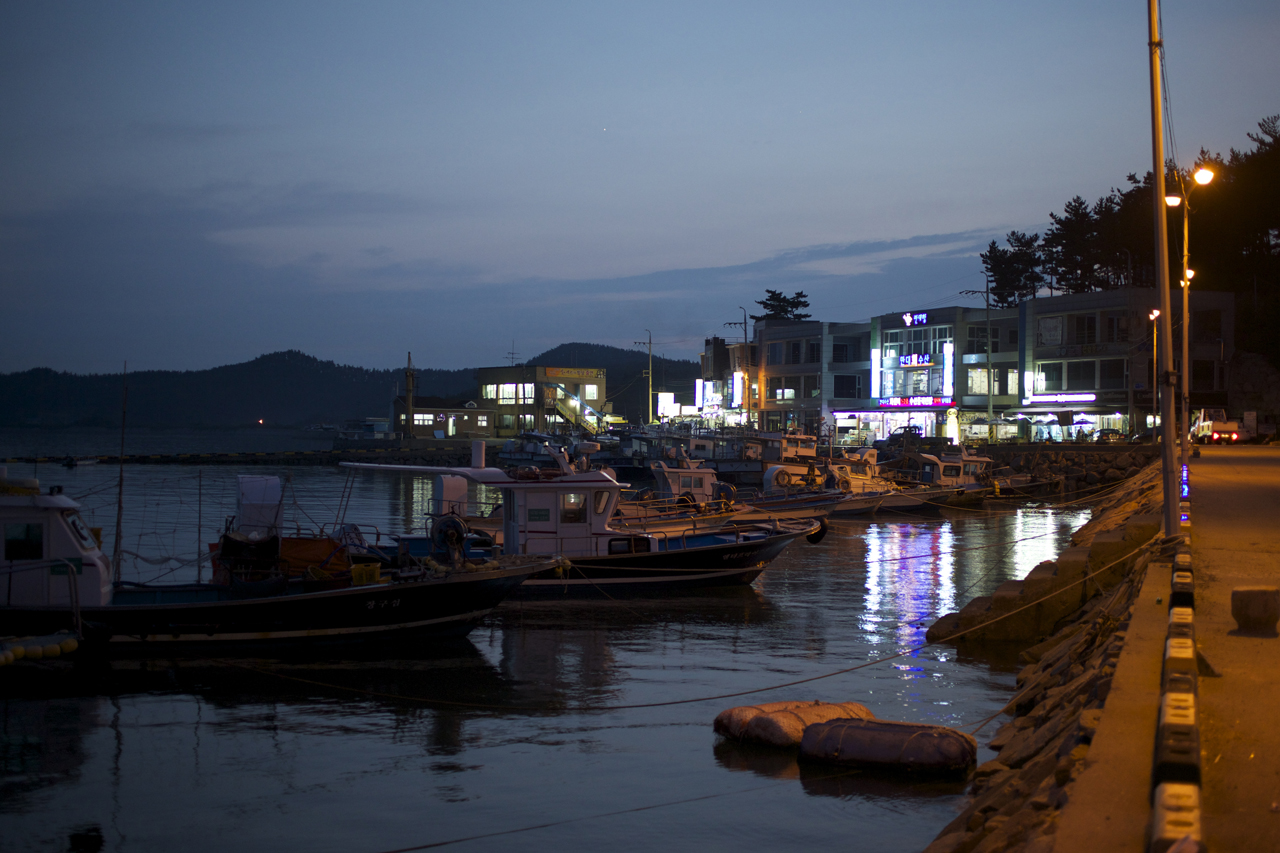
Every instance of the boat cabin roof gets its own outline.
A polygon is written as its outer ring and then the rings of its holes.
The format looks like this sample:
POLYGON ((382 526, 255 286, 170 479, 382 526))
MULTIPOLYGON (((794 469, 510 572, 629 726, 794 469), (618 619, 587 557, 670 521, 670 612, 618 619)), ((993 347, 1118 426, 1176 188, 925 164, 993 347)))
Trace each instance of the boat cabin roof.
POLYGON ((11 495, 0 495, 0 509, 14 508, 21 509, 33 509, 31 508, 60 510, 67 509, 78 509, 80 504, 67 496, 60 494, 11 495))

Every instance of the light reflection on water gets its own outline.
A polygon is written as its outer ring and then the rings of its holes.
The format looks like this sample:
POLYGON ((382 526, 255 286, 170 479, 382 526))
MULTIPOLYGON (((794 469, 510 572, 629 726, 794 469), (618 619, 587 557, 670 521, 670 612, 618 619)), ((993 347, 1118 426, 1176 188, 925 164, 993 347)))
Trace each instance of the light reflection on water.
MULTIPOLYGON (((1006 653, 935 647, 840 676, 737 698, 645 708, 618 707, 720 695, 805 679, 918 647, 931 619, 1053 557, 1088 513, 1035 508, 995 516, 957 511, 940 518, 884 517, 835 521, 821 545, 795 544, 751 587, 654 600, 507 603, 463 643, 396 648, 342 658, 253 661, 248 669, 214 661, 127 663, 32 684, 5 672, 0 772, 0 847, 66 850, 70 835, 100 833, 107 850, 246 849, 382 850, 544 824, 555 826, 458 844, 462 850, 620 849, 725 850, 789 848, 858 840, 864 850, 919 850, 954 816, 962 786, 843 773, 796 762, 793 756, 716 742, 709 722, 724 706, 792 698, 863 702, 881 717, 965 726, 996 712, 1009 695, 1015 668, 1006 653)), ((156 554, 191 555, 196 543, 197 485, 206 541, 234 508, 233 474, 268 469, 186 468, 127 468, 126 542, 156 554)), ((362 471, 356 477, 347 520, 367 522, 386 532, 416 528, 430 496, 429 478, 362 471)), ((334 519, 345 472, 295 467, 286 516, 297 524, 334 519)), ((48 479, 79 495, 111 484, 116 472, 89 468, 48 479)), ((90 496, 94 525, 114 525, 114 492, 90 496)))

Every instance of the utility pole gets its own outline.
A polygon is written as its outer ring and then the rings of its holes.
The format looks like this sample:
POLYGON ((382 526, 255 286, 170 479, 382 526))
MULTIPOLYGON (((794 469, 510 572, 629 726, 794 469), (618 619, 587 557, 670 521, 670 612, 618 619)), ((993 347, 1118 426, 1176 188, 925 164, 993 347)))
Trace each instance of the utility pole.
MULTIPOLYGON (((1156 286, 1159 292, 1161 317, 1157 319, 1163 328, 1165 342, 1172 342, 1171 301, 1169 286, 1168 230, 1164 206, 1165 192, 1165 165, 1161 84, 1162 44, 1159 28, 1159 0, 1148 0, 1148 13, 1153 162, 1153 206, 1155 217, 1156 286)), ((1180 511, 1173 442, 1174 408, 1172 348, 1166 343, 1159 365, 1156 385, 1168 387, 1168 391, 1161 395, 1161 418, 1163 425, 1161 448, 1164 507, 1164 536, 1171 537, 1180 534, 1180 511)))
POLYGON ((413 438, 414 432, 414 373, 410 351, 407 358, 406 378, 405 423, 404 435, 409 438, 413 438))
POLYGON ((748 318, 746 309, 741 306, 737 306, 742 310, 744 319, 741 323, 735 322, 726 322, 724 326, 742 326, 744 334, 744 346, 742 360, 743 373, 745 378, 744 399, 746 413, 745 426, 751 426, 751 379, 748 328, 748 318))
POLYGON ((986 368, 988 384, 987 395, 988 444, 996 444, 997 433, 993 411, 993 397, 995 390, 995 377, 992 370, 991 360, 992 346, 992 330, 990 312, 990 293, 991 277, 988 273, 985 277, 986 336, 986 368))
POLYGON ((647 423, 653 423, 653 385, 652 380, 653 376, 652 353, 652 335, 651 331, 646 329, 648 336, 647 342, 643 341, 635 341, 634 344, 638 346, 647 344, 649 361, 649 368, 644 373, 648 380, 648 419, 647 423))

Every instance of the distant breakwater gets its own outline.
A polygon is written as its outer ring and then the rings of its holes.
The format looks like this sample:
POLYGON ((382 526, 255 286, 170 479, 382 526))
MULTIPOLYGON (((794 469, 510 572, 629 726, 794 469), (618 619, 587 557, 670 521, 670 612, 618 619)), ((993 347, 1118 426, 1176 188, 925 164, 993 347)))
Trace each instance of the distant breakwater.
MULTIPOLYGON (((471 447, 467 446, 448 447, 351 449, 318 451, 244 452, 159 454, 127 454, 123 456, 78 457, 80 465, 91 459, 98 464, 203 465, 330 466, 346 461, 362 461, 386 464, 405 464, 439 466, 463 467, 471 465, 471 447)), ((68 461, 66 457, 13 457, 0 459, 2 464, 35 464, 61 465, 68 461)), ((496 457, 496 450, 488 448, 488 453, 496 457)))

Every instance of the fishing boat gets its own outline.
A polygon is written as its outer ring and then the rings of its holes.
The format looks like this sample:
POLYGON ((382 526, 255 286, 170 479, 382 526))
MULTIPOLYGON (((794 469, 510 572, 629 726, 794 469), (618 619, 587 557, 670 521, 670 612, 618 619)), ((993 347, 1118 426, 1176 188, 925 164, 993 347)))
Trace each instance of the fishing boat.
POLYGON ((555 471, 524 467, 511 473, 496 468, 478 467, 464 468, 343 462, 344 467, 436 475, 442 489, 447 477, 502 490, 501 527, 496 536, 472 532, 463 517, 450 514, 435 519, 431 532, 453 530, 452 537, 479 547, 482 535, 505 555, 561 555, 570 563, 531 575, 513 595, 521 597, 543 594, 646 594, 685 588, 752 583, 791 542, 803 536, 821 537, 825 526, 817 519, 777 519, 718 525, 702 530, 686 527, 674 531, 631 529, 613 523, 623 486, 608 471, 575 465, 559 452, 555 471))
POLYGON ((246 543, 260 546, 252 553, 257 576, 229 570, 211 583, 131 583, 114 581, 109 560, 79 514, 79 504, 55 488, 43 493, 30 481, 7 481, 0 467, 0 528, 5 533, 0 558, 0 624, 6 634, 36 635, 68 630, 84 639, 85 648, 110 649, 114 654, 251 651, 282 645, 306 647, 380 639, 416 639, 423 636, 464 635, 528 577, 558 565, 551 554, 495 556, 452 552, 441 561, 390 555, 384 560, 360 562, 360 571, 288 574, 263 570, 274 534, 255 538, 245 533, 246 543))

